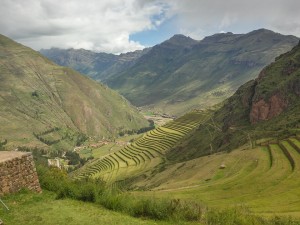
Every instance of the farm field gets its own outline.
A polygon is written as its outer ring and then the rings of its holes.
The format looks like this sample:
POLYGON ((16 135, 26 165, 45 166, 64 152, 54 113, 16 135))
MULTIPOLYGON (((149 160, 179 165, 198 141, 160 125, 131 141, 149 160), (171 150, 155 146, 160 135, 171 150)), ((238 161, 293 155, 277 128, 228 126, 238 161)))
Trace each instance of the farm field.
POLYGON ((111 153, 119 150, 125 146, 127 145, 127 143, 140 137, 141 137, 141 134, 133 134, 135 135, 130 135, 118 138, 114 140, 107 141, 103 141, 98 147, 97 144, 100 144, 98 143, 94 144, 89 144, 83 147, 82 149, 78 150, 78 152, 81 158, 87 158, 91 157, 98 158, 102 157, 111 153))
POLYGON ((87 176, 95 178, 100 177, 106 181, 111 182, 128 177, 144 173, 145 171, 153 169, 161 163, 165 161, 165 153, 182 138, 198 126, 207 115, 200 112, 194 112, 182 117, 176 121, 172 121, 162 126, 148 132, 129 145, 116 151, 112 152, 101 157, 86 165, 82 168, 74 173, 73 174, 74 178, 79 179, 87 176))
POLYGON ((152 190, 147 192, 134 191, 135 195, 145 195, 177 198, 197 201, 214 208, 224 208, 242 205, 247 207, 252 211, 258 214, 269 216, 278 215, 285 215, 300 218, 300 182, 299 178, 300 170, 300 141, 299 137, 293 137, 280 141, 276 144, 270 144, 252 149, 241 148, 228 153, 221 153, 203 157, 177 164, 168 166, 165 170, 153 177, 148 177, 146 180, 134 183, 136 188, 152 190))

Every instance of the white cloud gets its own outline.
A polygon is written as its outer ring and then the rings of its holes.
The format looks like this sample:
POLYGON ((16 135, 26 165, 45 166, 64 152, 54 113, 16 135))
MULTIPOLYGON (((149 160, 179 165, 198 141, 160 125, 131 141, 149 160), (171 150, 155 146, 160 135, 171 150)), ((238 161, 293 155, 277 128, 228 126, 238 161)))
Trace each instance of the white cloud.
POLYGON ((144 48, 138 41, 130 41, 129 35, 147 30, 155 30, 160 33, 159 26, 169 18, 176 17, 176 28, 181 33, 196 39, 222 31, 238 33, 248 32, 262 27, 286 34, 300 35, 300 0, 253 0, 249 1, 233 0, 109 0, 70 0, 66 1, 58 0, 0 0, 0 29, 1 33, 35 49, 55 47, 68 48, 84 48, 92 50, 119 53, 144 48))
POLYGON ((224 1, 220 0, 164 0, 172 6, 172 10, 177 14, 180 28, 188 33, 192 33, 199 38, 216 33, 220 30, 231 31, 235 33, 240 33, 249 32, 253 29, 264 28, 270 29, 285 34, 292 34, 300 37, 300 0, 253 0, 249 1, 237 0, 228 0, 224 1))
POLYGON ((122 0, 90 0, 86 1, 78 0, 67 1, 55 0, 0 0, 0 29, 3 34, 32 47, 36 49, 54 47, 68 48, 66 47, 83 48, 99 51, 103 51, 116 53, 129 51, 144 48, 140 43, 128 40, 130 34, 148 29, 152 29, 165 18, 153 19, 153 16, 163 14, 164 8, 166 4, 156 1, 122 0))

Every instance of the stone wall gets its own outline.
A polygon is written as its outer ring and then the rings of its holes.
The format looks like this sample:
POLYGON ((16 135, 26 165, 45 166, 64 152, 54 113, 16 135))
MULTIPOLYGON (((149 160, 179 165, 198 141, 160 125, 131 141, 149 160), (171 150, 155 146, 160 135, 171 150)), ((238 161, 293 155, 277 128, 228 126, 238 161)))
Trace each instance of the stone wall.
POLYGON ((33 191, 41 192, 41 190, 33 159, 32 154, 28 152, 6 151, 0 151, 0 195, 8 193, 13 193, 18 191, 23 188, 26 188, 33 191))

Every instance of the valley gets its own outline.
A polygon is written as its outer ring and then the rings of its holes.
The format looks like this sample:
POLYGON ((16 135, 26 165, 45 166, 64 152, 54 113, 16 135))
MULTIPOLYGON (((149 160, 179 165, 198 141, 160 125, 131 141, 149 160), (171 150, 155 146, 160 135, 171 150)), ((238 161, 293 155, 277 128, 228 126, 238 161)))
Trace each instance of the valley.
MULTIPOLYGON (((0 218, 13 224, 50 224, 58 218, 64 225, 73 219, 75 224, 95 224, 99 223, 118 224, 228 224, 266 224, 300 224, 300 193, 299 189, 300 155, 300 43, 296 37, 286 36, 262 29, 241 36, 230 33, 218 34, 205 38, 199 42, 180 34, 152 48, 120 56, 125 64, 121 63, 116 55, 104 56, 114 58, 116 64, 101 64, 106 71, 111 66, 118 69, 117 74, 107 77, 108 83, 118 76, 114 84, 125 98, 105 85, 92 80, 71 69, 57 65, 36 52, 4 36, 0 36, 0 79, 0 99, 2 103, 0 109, 0 150, 32 151, 43 193, 39 194, 20 189, 18 193, 4 195, 3 199, 13 210, 9 212, 0 209, 0 218), (176 74, 196 76, 201 71, 201 79, 182 82, 188 78, 173 79, 176 74), (46 165, 49 159, 61 160, 65 166, 46 165), (136 108, 125 97, 137 105, 142 107, 136 108), (144 76, 148 77, 147 83, 143 85, 144 76), (166 84, 170 86, 171 91, 163 88, 166 84), (144 90, 142 95, 137 88, 144 90), (169 97, 173 103, 169 106, 169 97), (181 97, 176 96, 177 90, 181 97)), ((70 55, 80 52, 85 60, 80 63, 89 61, 88 56, 96 54, 82 50, 68 50, 70 55)))

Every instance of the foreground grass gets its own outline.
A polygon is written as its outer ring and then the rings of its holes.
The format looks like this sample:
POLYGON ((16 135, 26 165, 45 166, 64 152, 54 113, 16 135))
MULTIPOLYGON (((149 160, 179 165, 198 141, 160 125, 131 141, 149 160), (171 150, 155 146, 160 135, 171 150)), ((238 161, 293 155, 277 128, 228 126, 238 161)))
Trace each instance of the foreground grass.
MULTIPOLYGON (((165 221, 156 221, 134 218, 124 214, 111 211, 104 208, 98 204, 96 204, 68 199, 56 200, 56 194, 44 190, 42 194, 38 194, 23 192, 2 198, 11 210, 8 211, 1 206, 0 211, 0 217, 5 224, 12 225, 64 225, 68 224, 77 225, 97 225, 101 224, 126 225, 135 224, 152 225, 156 224, 160 225, 165 224, 172 224, 165 221)), ((185 224, 184 222, 179 224, 185 224)))
POLYGON ((120 213, 108 210, 98 204, 68 199, 58 199, 55 193, 44 190, 42 194, 38 194, 25 191, 7 196, 6 195, 3 199, 10 209, 8 212, 4 207, 0 208, 0 217, 4 222, 5 224, 14 225, 64 225, 68 224, 77 225, 96 225, 100 224, 125 225, 137 224, 146 225, 169 225, 173 224, 184 225, 191 225, 195 224, 202 225, 286 225, 298 225, 300 223, 289 218, 281 218, 277 217, 267 220, 253 215, 245 208, 232 208, 219 211, 211 210, 206 212, 205 215, 201 221, 188 222, 180 221, 158 221, 141 218, 135 218, 122 213, 120 213))
POLYGON ((152 196, 137 196, 131 193, 121 191, 114 187, 108 187, 102 180, 84 180, 78 181, 70 180, 63 171, 54 168, 50 169, 43 167, 38 167, 40 182, 45 191, 41 194, 36 194, 24 191, 17 194, 9 195, 2 198, 9 207, 11 211, 6 211, 1 205, 0 210, 0 218, 7 224, 32 224, 36 225, 65 224, 148 224, 190 224, 215 225, 300 225, 300 222, 288 217, 273 217, 267 219, 254 214, 247 207, 223 207, 223 209, 208 208, 196 202, 164 197, 159 198, 152 196))
MULTIPOLYGON (((300 220, 300 204, 299 200, 300 192, 300 182, 299 178, 300 172, 300 154, 294 149, 289 146, 287 141, 283 141, 295 162, 295 169, 293 170, 290 162, 282 150, 279 145, 271 145, 272 157, 272 165, 271 163, 270 154, 267 147, 258 147, 254 149, 246 149, 247 146, 228 153, 220 153, 195 159, 172 165, 167 165, 165 170, 152 177, 133 183, 142 190, 152 190, 150 191, 134 191, 135 196, 152 196, 154 195, 158 198, 169 197, 200 202, 204 205, 214 208, 222 209, 239 205, 246 205, 252 212, 264 217, 283 216, 291 216, 300 220), (226 165, 226 169, 219 169, 222 164, 226 165)), ((297 141, 291 138, 295 143, 300 145, 297 141)))

